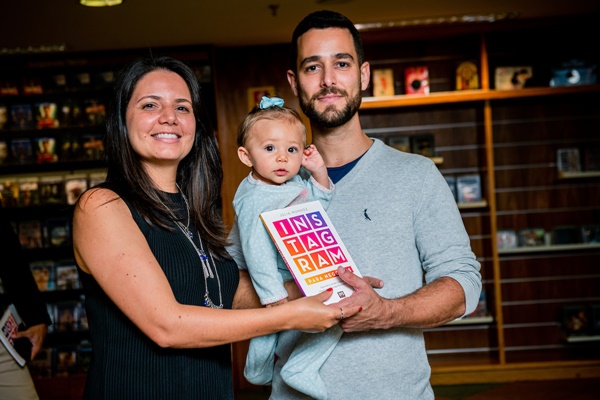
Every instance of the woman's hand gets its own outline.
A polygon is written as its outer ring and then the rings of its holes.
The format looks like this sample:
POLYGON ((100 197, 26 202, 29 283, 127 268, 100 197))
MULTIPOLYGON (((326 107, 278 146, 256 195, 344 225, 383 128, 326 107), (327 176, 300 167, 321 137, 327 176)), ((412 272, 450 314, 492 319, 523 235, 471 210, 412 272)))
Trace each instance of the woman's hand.
POLYGON ((32 345, 31 356, 32 361, 41 349, 44 339, 47 333, 47 327, 45 324, 41 324, 32 326, 26 330, 17 332, 13 336, 13 338, 26 338, 30 341, 32 345))
POLYGON ((323 332, 328 328, 340 322, 343 312, 343 317, 347 318, 355 315, 363 308, 359 305, 355 305, 341 309, 337 304, 326 305, 322 304, 329 299, 332 294, 332 290, 330 289, 316 295, 306 297, 288 302, 275 308, 280 309, 285 309, 290 315, 290 325, 289 329, 312 332, 323 332))

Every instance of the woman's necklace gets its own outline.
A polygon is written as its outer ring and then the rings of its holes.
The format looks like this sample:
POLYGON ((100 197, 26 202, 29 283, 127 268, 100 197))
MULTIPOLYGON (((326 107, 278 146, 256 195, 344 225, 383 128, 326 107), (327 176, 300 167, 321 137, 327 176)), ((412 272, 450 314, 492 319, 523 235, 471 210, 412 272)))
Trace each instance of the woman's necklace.
POLYGON ((202 265, 205 285, 204 305, 211 308, 223 308, 221 285, 220 280, 214 259, 211 252, 208 250, 208 257, 204 250, 202 240, 199 236, 199 242, 200 248, 193 242, 193 232, 189 229, 190 219, 190 215, 189 204, 186 197, 178 185, 176 183, 176 186, 182 197, 186 206, 187 216, 187 225, 185 226, 180 222, 178 220, 174 219, 175 224, 188 240, 191 244, 197 253, 202 265), (208 278, 214 279, 216 276, 219 294, 219 305, 215 305, 210 296, 208 286, 208 278), (210 264, 212 260, 214 270, 214 274, 210 264))

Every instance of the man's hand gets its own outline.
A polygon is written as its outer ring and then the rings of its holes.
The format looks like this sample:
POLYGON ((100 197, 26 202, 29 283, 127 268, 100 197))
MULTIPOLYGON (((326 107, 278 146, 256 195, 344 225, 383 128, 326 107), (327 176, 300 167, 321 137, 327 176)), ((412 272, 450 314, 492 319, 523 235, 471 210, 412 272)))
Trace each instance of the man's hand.
POLYGON ((387 314, 389 313, 387 305, 387 300, 379 296, 373 288, 383 288, 383 280, 370 277, 365 277, 361 278, 348 271, 344 268, 340 267, 337 272, 342 280, 354 288, 354 293, 350 296, 337 303, 336 306, 343 308, 353 306, 361 306, 363 311, 349 318, 344 318, 339 324, 342 329, 346 332, 366 331, 374 329, 386 328, 387 314))
POLYGON ((47 326, 44 324, 39 324, 31 327, 24 331, 17 332, 12 336, 16 339, 25 337, 32 343, 31 360, 33 360, 41 349, 47 332, 47 326))

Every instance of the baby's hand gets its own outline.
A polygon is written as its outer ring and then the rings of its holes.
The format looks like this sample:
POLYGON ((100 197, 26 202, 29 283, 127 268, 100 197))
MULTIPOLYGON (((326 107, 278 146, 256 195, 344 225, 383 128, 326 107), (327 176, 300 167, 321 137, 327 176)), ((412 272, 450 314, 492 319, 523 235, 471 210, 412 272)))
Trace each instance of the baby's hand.
POLYGON ((326 165, 322 157, 315 146, 311 144, 304 149, 302 162, 302 166, 311 173, 314 179, 321 185, 327 188, 329 187, 329 182, 326 165))
POLYGON ((305 147, 303 154, 302 164, 306 169, 312 173, 322 168, 325 168, 325 164, 323 159, 315 146, 312 144, 305 147))

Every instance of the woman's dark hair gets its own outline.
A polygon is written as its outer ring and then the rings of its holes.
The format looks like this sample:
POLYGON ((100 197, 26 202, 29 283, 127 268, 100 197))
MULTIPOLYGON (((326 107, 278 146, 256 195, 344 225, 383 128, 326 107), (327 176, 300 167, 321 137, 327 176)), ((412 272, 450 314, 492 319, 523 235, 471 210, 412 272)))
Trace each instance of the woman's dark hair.
POLYGON ((349 19, 343 15, 333 11, 324 10, 310 13, 298 24, 293 33, 290 52, 290 69, 297 73, 298 43, 298 38, 311 29, 318 29, 337 28, 346 29, 351 33, 358 59, 358 65, 361 66, 364 61, 364 51, 362 41, 360 34, 353 23, 349 19))
POLYGON ((201 90, 193 71, 182 62, 169 57, 137 59, 120 72, 115 83, 114 94, 107 117, 106 152, 108 167, 106 183, 102 186, 107 187, 127 199, 151 225, 155 225, 172 230, 173 206, 168 199, 155 185, 144 169, 140 157, 131 146, 126 123, 126 112, 134 91, 140 79, 149 73, 158 70, 170 71, 179 75, 186 83, 191 94, 192 106, 196 124, 194 143, 190 153, 179 163, 176 180, 189 202, 190 210, 190 217, 202 238, 206 239, 209 249, 216 255, 227 257, 224 247, 226 243, 224 226, 220 212, 220 193, 223 176, 221 161, 217 142, 213 131, 207 128, 208 124, 204 121, 206 113, 201 109, 201 90))

